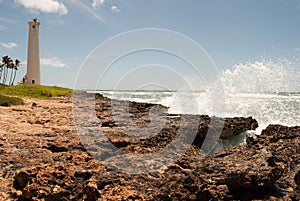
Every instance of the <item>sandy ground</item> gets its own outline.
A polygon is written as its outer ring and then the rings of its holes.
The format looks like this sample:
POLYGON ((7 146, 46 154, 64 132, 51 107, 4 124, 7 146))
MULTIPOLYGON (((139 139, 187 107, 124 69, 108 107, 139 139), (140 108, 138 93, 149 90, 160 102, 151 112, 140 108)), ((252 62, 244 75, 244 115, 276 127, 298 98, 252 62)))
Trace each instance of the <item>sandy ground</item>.
POLYGON ((45 142, 42 141, 41 137, 45 137, 49 138, 47 142, 51 141, 51 136, 54 137, 59 133, 73 133, 74 129, 71 98, 63 98, 47 100, 24 98, 25 105, 21 105, 8 107, 0 107, 0 167, 1 165, 0 174, 0 200, 9 200, 9 195, 6 195, 9 191, 13 174, 21 167, 37 164, 46 160, 46 150, 42 151, 38 149, 43 147, 45 142), (37 153, 30 154, 35 151, 37 153))

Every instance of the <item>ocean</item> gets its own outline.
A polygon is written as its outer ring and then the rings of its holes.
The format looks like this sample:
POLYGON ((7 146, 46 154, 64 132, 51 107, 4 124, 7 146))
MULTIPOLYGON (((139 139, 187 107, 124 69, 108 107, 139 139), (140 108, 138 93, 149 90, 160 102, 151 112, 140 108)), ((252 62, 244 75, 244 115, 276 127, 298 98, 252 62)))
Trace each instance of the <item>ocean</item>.
POLYGON ((107 97, 122 100, 160 104, 169 107, 169 113, 180 114, 206 114, 211 116, 232 117, 247 117, 251 116, 257 120, 259 125, 255 132, 256 134, 260 134, 262 130, 270 124, 279 124, 289 126, 299 125, 300 119, 300 77, 299 68, 291 68, 292 64, 287 60, 273 61, 261 60, 263 61, 252 62, 236 65, 220 73, 220 79, 224 88, 225 99, 221 100, 224 104, 224 109, 222 114, 215 113, 211 103, 211 96, 209 91, 178 91, 134 90, 97 90, 95 91, 107 97), (191 106, 191 99, 196 101, 197 108, 191 106))

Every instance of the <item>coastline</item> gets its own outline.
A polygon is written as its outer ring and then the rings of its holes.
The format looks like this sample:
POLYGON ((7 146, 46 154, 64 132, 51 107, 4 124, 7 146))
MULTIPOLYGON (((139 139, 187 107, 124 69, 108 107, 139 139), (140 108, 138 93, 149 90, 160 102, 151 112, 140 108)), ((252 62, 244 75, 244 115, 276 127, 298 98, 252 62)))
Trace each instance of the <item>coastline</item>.
MULTIPOLYGON (((300 141, 300 126, 288 127, 277 125, 269 126, 256 139, 248 137, 248 144, 229 148, 203 158, 199 158, 199 150, 195 144, 181 157, 161 172, 155 172, 149 175, 141 174, 132 175, 113 171, 102 164, 86 151, 77 134, 73 119, 72 102, 71 98, 45 100, 25 98, 25 105, 0 108, 1 127, 0 136, 0 171, 0 199, 7 200, 36 200, 40 199, 49 200, 107 200, 204 200, 218 199, 225 200, 248 198, 245 200, 299 199, 300 141)), ((140 144, 125 136, 117 135, 114 139, 112 134, 109 138, 126 151, 138 152, 142 153, 150 148, 141 146, 150 144, 147 140, 140 144)), ((109 114, 109 107, 102 111, 98 110, 99 124, 108 134, 118 126, 114 125, 109 114)), ((149 104, 134 104, 136 121, 145 118, 138 115, 142 110, 144 115, 149 111, 149 104)), ((176 118, 171 117, 171 124, 175 125, 176 118)), ((171 135, 166 131, 162 136, 171 135)), ((105 100, 99 96, 97 100, 105 100)), ((154 145, 159 141, 153 140, 154 145)), ((237 118, 236 122, 242 120, 237 118)))

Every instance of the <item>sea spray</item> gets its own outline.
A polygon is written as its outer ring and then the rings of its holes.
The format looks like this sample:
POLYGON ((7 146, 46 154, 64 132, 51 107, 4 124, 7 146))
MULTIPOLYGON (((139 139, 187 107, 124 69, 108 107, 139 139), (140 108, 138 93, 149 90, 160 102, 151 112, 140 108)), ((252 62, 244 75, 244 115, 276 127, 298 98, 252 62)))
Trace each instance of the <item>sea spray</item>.
POLYGON ((281 124, 291 126, 299 124, 300 116, 299 107, 300 109, 300 98, 299 93, 300 79, 299 68, 296 63, 293 62, 286 59, 278 59, 274 60, 268 59, 263 59, 260 61, 250 62, 239 64, 230 69, 226 70, 221 77, 227 96, 226 101, 226 116, 230 117, 237 116, 251 116, 257 120, 260 125, 256 132, 259 133, 269 124, 281 124))
POLYGON ((223 84, 226 104, 225 105, 225 114, 218 114, 213 109, 212 100, 209 91, 196 91, 192 92, 188 91, 107 91, 98 91, 107 97, 140 102, 157 103, 169 107, 169 113, 180 114, 206 114, 212 116, 237 117, 235 116, 246 117, 251 116, 257 120, 260 126, 255 130, 258 135, 268 124, 280 124, 288 126, 298 125, 300 121, 300 70, 297 62, 293 62, 286 59, 263 59, 258 61, 242 63, 234 66, 226 70, 222 73, 220 78, 223 84), (196 97, 197 105, 197 109, 191 106, 190 97, 196 97))
POLYGON ((243 63, 236 65, 232 68, 224 71, 221 77, 226 93, 267 93, 290 92, 298 92, 299 88, 299 71, 297 72, 295 63, 290 61, 286 59, 279 59, 275 60, 267 59, 262 59, 261 61, 249 62, 243 63))
MULTIPOLYGON (((225 95, 226 93, 225 116, 228 117, 242 116, 244 117, 251 116, 259 122, 259 128, 257 128, 256 133, 259 134, 268 124, 281 124, 289 126, 293 126, 299 124, 300 120, 300 92, 299 94, 300 79, 299 66, 294 62, 284 59, 278 59, 274 60, 270 59, 263 59, 259 61, 242 63, 234 66, 233 68, 225 70, 222 74, 220 78, 223 84, 225 95)), ((198 92, 197 98, 198 104, 198 110, 185 112, 192 114, 206 114, 212 116, 222 116, 222 114, 216 114, 213 110, 209 94, 206 90, 205 92, 198 92)), ((170 113, 180 113, 182 110, 178 108, 179 104, 173 103, 169 100, 170 113)), ((187 98, 182 105, 187 105, 189 100, 187 98)), ((162 100, 160 103, 165 104, 162 100)))

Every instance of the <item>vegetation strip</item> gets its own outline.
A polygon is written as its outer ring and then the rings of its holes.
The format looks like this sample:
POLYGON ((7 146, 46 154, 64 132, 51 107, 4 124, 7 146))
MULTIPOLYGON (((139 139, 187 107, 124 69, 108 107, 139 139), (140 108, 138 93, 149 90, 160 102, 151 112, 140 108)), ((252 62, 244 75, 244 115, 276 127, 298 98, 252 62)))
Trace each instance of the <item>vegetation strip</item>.
POLYGON ((22 101, 21 97, 33 98, 37 98, 44 99, 56 97, 68 97, 72 96, 73 92, 73 90, 71 89, 53 86, 30 85, 23 84, 21 85, 12 86, 8 86, 0 84, 0 106, 7 106, 24 104, 23 99, 22 101))

